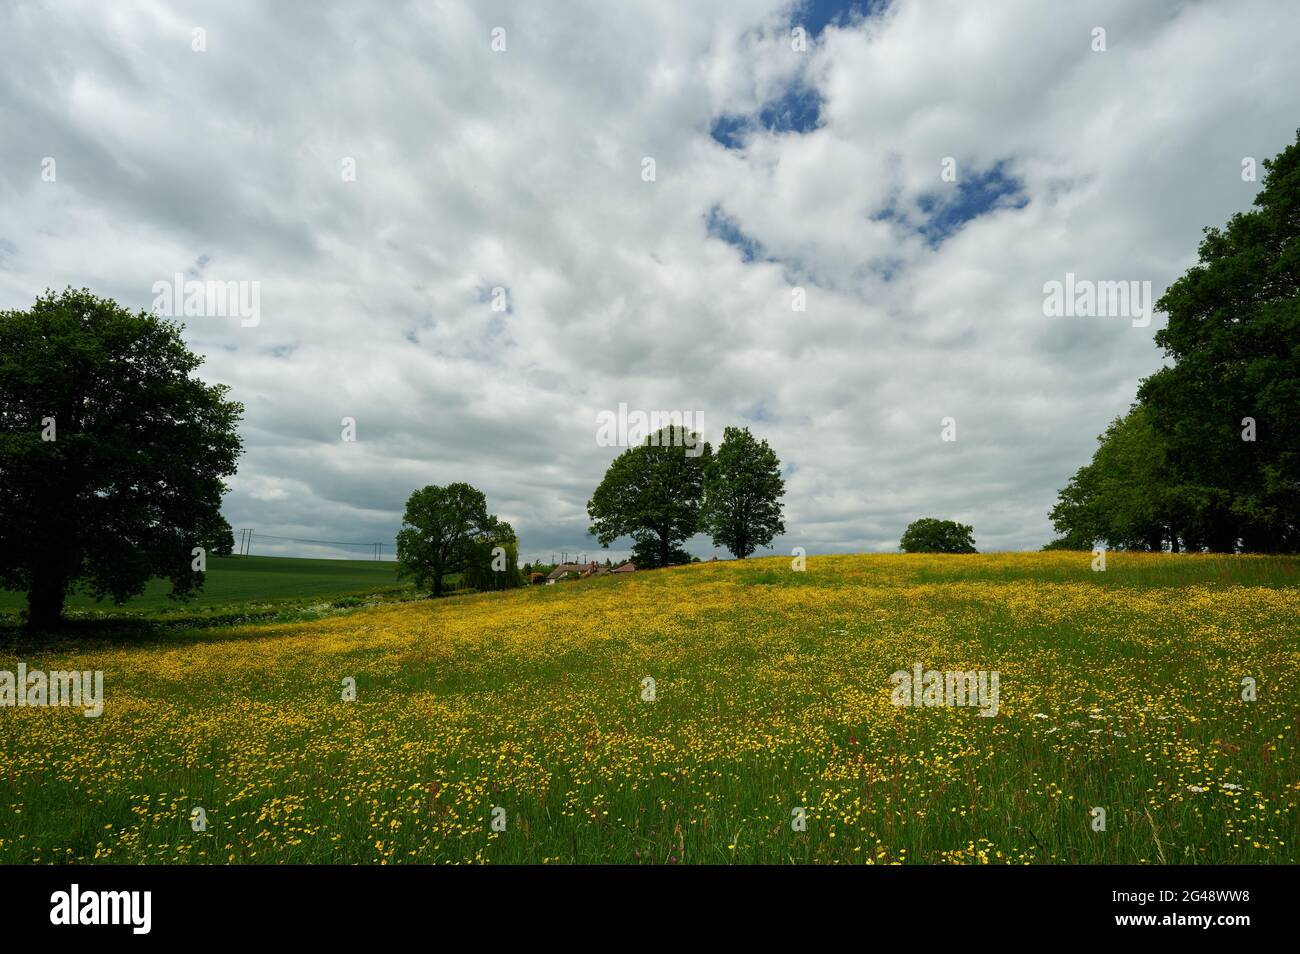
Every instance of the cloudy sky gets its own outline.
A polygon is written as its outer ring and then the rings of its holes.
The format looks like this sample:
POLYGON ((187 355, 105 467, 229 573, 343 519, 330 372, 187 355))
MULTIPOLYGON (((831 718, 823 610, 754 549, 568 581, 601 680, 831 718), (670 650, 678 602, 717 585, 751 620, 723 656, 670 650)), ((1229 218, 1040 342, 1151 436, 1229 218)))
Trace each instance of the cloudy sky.
MULTIPOLYGON (((0 9, 0 308, 24 308, 47 287, 84 286, 133 308, 153 308, 157 281, 257 282, 257 324, 230 314, 185 317, 187 342, 206 357, 204 378, 227 383, 245 407, 245 454, 224 508, 232 526, 315 541, 392 541, 411 489, 466 479, 521 536, 521 557, 595 551, 584 506, 617 449, 598 445, 597 414, 628 409, 693 412, 715 444, 726 425, 746 425, 773 445, 787 470, 786 532, 777 553, 892 550, 910 519, 933 515, 973 524, 980 550, 1036 549, 1049 539, 1054 496, 1162 358, 1151 338, 1164 319, 1045 317, 1043 284, 1054 280, 1151 281, 1155 297, 1194 260, 1200 230, 1249 205, 1259 183, 1243 179, 1243 159, 1273 157, 1300 127, 1300 6, 1275 0, 1165 3, 928 0, 827 4, 785 0, 331 4, 13 2, 0 9), (956 441, 942 440, 942 418, 955 418, 956 441), (343 417, 356 420, 356 441, 343 441, 343 417)), ((266 540, 254 552, 341 555, 347 550, 266 540)))

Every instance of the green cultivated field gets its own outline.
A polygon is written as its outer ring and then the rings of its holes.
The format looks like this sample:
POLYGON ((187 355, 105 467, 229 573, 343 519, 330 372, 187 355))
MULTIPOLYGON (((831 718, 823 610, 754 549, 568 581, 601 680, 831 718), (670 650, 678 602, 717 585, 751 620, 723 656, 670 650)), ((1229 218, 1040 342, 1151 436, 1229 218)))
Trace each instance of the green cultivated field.
MULTIPOLYGON (((258 556, 209 557, 206 583, 202 593, 189 603, 169 599, 170 584, 162 580, 151 581, 142 595, 118 608, 110 599, 99 602, 77 593, 66 602, 69 618, 105 616, 141 616, 145 618, 202 617, 218 612, 228 614, 272 604, 319 603, 377 594, 389 599, 414 593, 409 585, 397 581, 396 562, 285 558, 258 556)), ((12 622, 27 603, 24 593, 0 589, 0 619, 7 617, 12 622)))

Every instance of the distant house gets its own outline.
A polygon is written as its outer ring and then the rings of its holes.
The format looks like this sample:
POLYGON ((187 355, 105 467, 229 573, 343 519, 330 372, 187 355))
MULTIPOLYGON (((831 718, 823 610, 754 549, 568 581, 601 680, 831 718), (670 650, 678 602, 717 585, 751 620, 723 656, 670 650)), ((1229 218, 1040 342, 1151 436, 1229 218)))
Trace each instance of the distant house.
POLYGON ((566 563, 556 566, 546 578, 547 584, 569 578, 577 578, 595 575, 608 571, 601 567, 593 560, 591 563, 566 563))
POLYGON ((566 563, 557 565, 546 577, 546 583, 551 584, 567 577, 571 576, 577 576, 581 570, 577 564, 566 563))
POLYGON ((629 561, 628 561, 612 569, 610 572, 617 573, 632 572, 636 570, 635 565, 629 561))

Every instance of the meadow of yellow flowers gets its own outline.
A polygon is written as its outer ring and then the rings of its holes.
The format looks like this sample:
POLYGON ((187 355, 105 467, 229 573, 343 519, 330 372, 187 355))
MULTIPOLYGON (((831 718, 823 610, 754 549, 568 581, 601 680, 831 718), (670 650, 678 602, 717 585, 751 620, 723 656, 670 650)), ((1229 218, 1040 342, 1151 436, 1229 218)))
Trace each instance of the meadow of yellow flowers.
POLYGON ((666 864, 734 862, 917 863, 1271 863, 1300 861, 1296 749, 1300 741, 1300 598, 1296 559, 1112 554, 1105 572, 1092 572, 1089 553, 966 556, 812 556, 798 573, 787 558, 712 563, 474 596, 365 608, 299 623, 142 634, 139 639, 18 646, 0 652, 0 668, 104 670, 105 708, 97 719, 68 708, 0 708, 0 863, 600 862, 666 864), (996 716, 968 707, 901 707, 891 702, 891 673, 914 668, 998 672, 1001 694, 996 716))

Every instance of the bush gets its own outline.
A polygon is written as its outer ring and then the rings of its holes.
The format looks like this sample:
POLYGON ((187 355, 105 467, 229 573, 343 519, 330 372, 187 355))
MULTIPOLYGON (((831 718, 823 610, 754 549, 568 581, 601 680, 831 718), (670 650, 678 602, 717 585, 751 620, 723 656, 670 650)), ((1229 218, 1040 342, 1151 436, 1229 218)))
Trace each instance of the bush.
POLYGON ((922 518, 911 523, 906 529, 900 541, 900 549, 907 553, 977 553, 973 539, 973 527, 948 520, 941 520, 934 518, 922 518))

